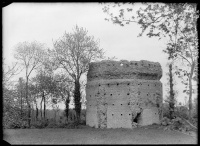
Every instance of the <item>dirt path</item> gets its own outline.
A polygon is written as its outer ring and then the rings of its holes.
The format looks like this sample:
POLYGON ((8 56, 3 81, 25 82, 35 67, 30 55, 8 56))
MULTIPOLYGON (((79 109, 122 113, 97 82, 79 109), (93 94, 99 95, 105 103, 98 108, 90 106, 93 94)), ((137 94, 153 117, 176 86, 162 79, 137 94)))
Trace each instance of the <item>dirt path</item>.
POLYGON ((4 139, 11 144, 197 144, 197 138, 187 135, 181 133, 176 131, 164 131, 163 129, 153 128, 136 128, 132 130, 130 129, 96 129, 86 127, 88 128, 76 129, 58 129, 60 128, 54 129, 20 129, 16 130, 12 129, 8 129, 4 130, 4 139))

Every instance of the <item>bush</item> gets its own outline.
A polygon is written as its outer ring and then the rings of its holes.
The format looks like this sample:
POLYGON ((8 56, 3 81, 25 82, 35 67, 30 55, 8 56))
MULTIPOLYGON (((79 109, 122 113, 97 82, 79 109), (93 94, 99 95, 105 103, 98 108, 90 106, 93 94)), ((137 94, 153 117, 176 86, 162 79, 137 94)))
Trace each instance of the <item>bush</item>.
POLYGON ((164 117, 161 122, 161 125, 166 126, 164 129, 165 130, 178 130, 183 132, 188 131, 192 129, 192 127, 181 118, 179 117, 173 118, 175 119, 170 119, 166 117, 164 117))
MULTIPOLYGON (((180 117, 186 119, 190 118, 189 117, 189 111, 187 107, 183 106, 176 106, 174 110, 174 113, 175 117, 180 117)), ((168 103, 164 103, 163 106, 163 117, 171 118, 170 117, 169 108, 169 104, 168 103)), ((193 111, 194 114, 192 115, 198 115, 196 114, 195 114, 193 111)))
POLYGON ((26 111, 23 111, 22 119, 21 116, 21 112, 19 108, 10 106, 9 105, 5 105, 4 107, 3 120, 3 128, 8 128, 8 129, 12 128, 10 129, 15 128, 13 129, 18 128, 27 128, 28 126, 26 118, 26 111))
POLYGON ((45 127, 48 128, 57 128, 58 126, 55 120, 54 119, 50 119, 47 126, 45 127))
POLYGON ((188 111, 187 107, 183 106, 177 106, 175 109, 175 115, 182 118, 187 119, 189 118, 189 109, 188 111))
POLYGON ((41 119, 43 120, 39 120, 31 124, 31 127, 34 128, 39 128, 39 129, 47 127, 49 122, 48 119, 41 119))

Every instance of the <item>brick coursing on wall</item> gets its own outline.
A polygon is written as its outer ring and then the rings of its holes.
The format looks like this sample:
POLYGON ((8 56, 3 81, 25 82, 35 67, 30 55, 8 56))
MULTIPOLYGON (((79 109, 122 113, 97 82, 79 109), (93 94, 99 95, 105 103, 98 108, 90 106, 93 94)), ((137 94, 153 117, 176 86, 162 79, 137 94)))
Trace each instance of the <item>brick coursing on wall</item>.
POLYGON ((104 60, 106 61, 96 62, 90 63, 89 70, 87 75, 86 96, 87 103, 86 116, 86 124, 93 127, 100 128, 133 128, 139 125, 149 125, 155 123, 159 123, 162 117, 162 83, 159 81, 162 76, 162 71, 160 63, 151 62, 143 60, 139 61, 128 61, 124 60, 118 61, 112 61, 104 60))

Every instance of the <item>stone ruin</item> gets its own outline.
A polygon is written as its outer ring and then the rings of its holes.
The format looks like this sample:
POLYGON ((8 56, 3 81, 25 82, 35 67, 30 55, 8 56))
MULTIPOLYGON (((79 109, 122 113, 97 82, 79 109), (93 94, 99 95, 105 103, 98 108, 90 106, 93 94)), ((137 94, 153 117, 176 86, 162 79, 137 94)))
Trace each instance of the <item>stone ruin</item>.
POLYGON ((151 62, 143 60, 139 61, 125 61, 127 60, 115 61, 106 60, 99 62, 92 62, 89 67, 89 70, 87 75, 86 96, 87 103, 86 104, 86 124, 92 127, 99 128, 134 128, 138 126, 142 126, 154 124, 154 123, 159 124, 161 120, 162 116, 162 84, 160 80, 162 76, 162 72, 161 65, 156 62, 151 62))

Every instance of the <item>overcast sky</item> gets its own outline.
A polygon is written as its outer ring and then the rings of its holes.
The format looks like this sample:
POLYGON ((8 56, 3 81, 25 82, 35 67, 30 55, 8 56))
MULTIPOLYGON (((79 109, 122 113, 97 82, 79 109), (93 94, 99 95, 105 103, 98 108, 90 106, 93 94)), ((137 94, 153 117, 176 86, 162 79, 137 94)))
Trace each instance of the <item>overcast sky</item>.
MULTIPOLYGON (((86 28, 88 31, 88 35, 93 35, 95 39, 100 39, 100 47, 106 51, 106 55, 109 57, 115 56, 119 60, 133 60, 137 61, 144 60, 158 62, 161 64, 163 71, 163 77, 160 79, 163 84, 163 94, 165 99, 166 91, 165 91, 167 79, 166 73, 169 69, 166 67, 167 61, 167 55, 161 51, 165 48, 165 44, 163 42, 153 38, 148 38, 145 36, 141 37, 137 37, 138 33, 142 30, 135 24, 131 24, 124 27, 118 26, 104 20, 107 16, 102 10, 103 6, 102 4, 94 3, 14 3, 10 5, 3 8, 3 56, 5 59, 5 63, 9 65, 14 61, 13 53, 14 47, 17 43, 27 41, 31 42, 35 40, 42 43, 45 43, 47 47, 52 48, 52 40, 56 40, 63 35, 65 31, 68 32, 72 32, 72 28, 76 25, 86 28)), ((178 83, 175 88, 180 90, 179 91, 178 101, 184 102, 184 98, 185 94, 182 94, 183 85, 180 83, 178 83)), ((137 4, 134 8, 138 8, 142 4, 137 4)))

